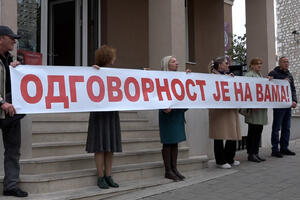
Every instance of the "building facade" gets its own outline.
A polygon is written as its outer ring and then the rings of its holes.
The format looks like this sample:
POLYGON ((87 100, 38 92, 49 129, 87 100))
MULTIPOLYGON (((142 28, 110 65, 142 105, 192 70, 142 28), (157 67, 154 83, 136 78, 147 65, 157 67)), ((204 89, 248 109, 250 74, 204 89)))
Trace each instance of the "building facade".
MULTIPOLYGON (((223 30, 224 22, 224 8, 230 1, 223 2, 217 0, 200 2, 192 0, 158 1, 154 0, 131 0, 127 1, 115 0, 76 0, 23 0, 13 1, 1 0, 3 18, 1 23, 10 25, 22 35, 18 45, 18 49, 30 52, 37 52, 41 54, 43 65, 87 66, 93 64, 93 51, 102 44, 108 44, 118 49, 118 58, 115 67, 134 68, 141 68, 148 67, 159 70, 159 62, 162 55, 175 54, 179 59, 183 69, 189 60, 194 71, 206 72, 206 67, 201 67, 217 55, 223 55, 224 34, 223 30), (13 10, 17 15, 13 16, 6 10, 13 10), (6 15, 14 21, 9 22, 4 19, 6 15), (204 38, 208 36, 213 38, 212 42, 204 38)), ((226 17, 230 16, 230 12, 226 17)))
MULTIPOLYGON (((89 66, 93 64, 94 51, 103 44, 107 44, 116 48, 118 58, 113 67, 137 69, 148 67, 154 70, 160 70, 160 59, 167 55, 175 55, 179 61, 179 69, 182 71, 189 67, 193 72, 208 73, 208 64, 213 58, 223 55, 228 45, 228 32, 232 30, 231 9, 234 0, 126 0, 0 0, 0 24, 8 25, 15 31, 22 35, 18 45, 19 57, 23 57, 25 64, 39 63, 45 65, 84 66, 89 66)), ((274 4, 272 0, 246 0, 246 7, 247 51, 248 58, 257 57, 262 57, 265 65, 264 75, 275 66, 274 4)), ((208 137, 208 109, 192 109, 186 112, 186 122, 187 142, 190 149, 189 156, 203 156, 213 160, 212 142, 208 137)), ((32 155, 31 121, 29 116, 23 120, 22 147, 22 158, 30 159, 32 155)), ((153 125, 157 125, 157 111, 149 111, 140 113, 151 121, 153 125)), ((262 145, 266 146, 270 145, 270 124, 264 130, 262 145)), ((241 117, 241 125, 243 129, 243 135, 247 135, 247 129, 241 117)))
MULTIPOLYGON (((294 0, 285 1, 283 0, 277 0, 277 8, 276 6, 277 13, 277 37, 278 55, 279 57, 283 56, 287 56, 289 60, 290 64, 290 70, 294 77, 298 100, 300 99, 300 40, 300 34, 299 36, 300 28, 300 1, 294 0)), ((300 115, 300 110, 299 106, 293 110, 293 115, 300 115)))
MULTIPOLYGON (((211 59, 224 54, 226 38, 224 32, 224 26, 231 31, 231 7, 234 1, 206 0, 208 1, 188 0, 88 0, 0 0, 0 23, 9 26, 23 36, 19 41, 18 48, 25 57, 25 63, 30 64, 34 59, 30 53, 35 53, 42 65, 88 66, 93 64, 94 51, 102 44, 107 44, 116 48, 118 57, 115 67, 139 69, 149 67, 154 70, 160 70, 160 59, 166 55, 174 55, 179 59, 180 71, 189 68, 194 72, 207 72, 207 66, 211 59)), ((272 0, 252 0, 246 2, 247 53, 249 58, 254 57, 262 57, 265 64, 264 75, 275 65, 274 6, 272 0)), ((208 117, 207 110, 190 110, 187 114, 187 130, 193 154, 211 154, 208 136, 208 117), (198 135, 198 130, 204 132, 198 135), (200 119, 200 123, 195 122, 200 119)), ((157 123, 156 114, 151 113, 148 117, 157 123)), ((265 144, 269 144, 269 134, 266 134, 265 144)))

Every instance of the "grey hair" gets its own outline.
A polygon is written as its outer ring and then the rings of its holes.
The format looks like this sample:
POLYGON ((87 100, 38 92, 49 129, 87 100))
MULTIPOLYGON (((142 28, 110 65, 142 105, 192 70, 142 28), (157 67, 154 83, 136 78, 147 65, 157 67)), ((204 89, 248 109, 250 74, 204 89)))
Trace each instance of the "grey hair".
POLYGON ((286 56, 281 56, 279 59, 279 63, 282 59, 287 58, 286 56))
POLYGON ((172 57, 175 57, 171 55, 167 56, 166 56, 161 59, 161 70, 164 71, 168 71, 168 66, 170 61, 172 57))
POLYGON ((227 57, 226 56, 223 56, 215 58, 215 60, 214 61, 218 64, 222 64, 223 61, 227 59, 227 57))
POLYGON ((224 60, 227 60, 227 56, 221 56, 216 58, 213 60, 212 71, 213 69, 218 70, 219 65, 223 63, 224 60))

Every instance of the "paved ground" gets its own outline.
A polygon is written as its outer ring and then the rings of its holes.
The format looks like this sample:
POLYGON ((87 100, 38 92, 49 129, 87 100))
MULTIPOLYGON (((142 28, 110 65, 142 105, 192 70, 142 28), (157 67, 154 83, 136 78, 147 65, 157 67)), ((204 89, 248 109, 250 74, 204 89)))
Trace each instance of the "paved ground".
POLYGON ((300 200, 300 140, 291 142, 290 149, 294 150, 297 154, 296 156, 286 156, 283 158, 278 158, 270 157, 270 149, 261 149, 261 155, 267 159, 267 161, 259 163, 253 163, 246 160, 247 156, 245 151, 239 152, 236 158, 241 161, 241 165, 234 168, 236 172, 217 178, 177 189, 159 194, 143 198, 143 200, 197 200, 201 199, 208 200, 264 200, 300 200))

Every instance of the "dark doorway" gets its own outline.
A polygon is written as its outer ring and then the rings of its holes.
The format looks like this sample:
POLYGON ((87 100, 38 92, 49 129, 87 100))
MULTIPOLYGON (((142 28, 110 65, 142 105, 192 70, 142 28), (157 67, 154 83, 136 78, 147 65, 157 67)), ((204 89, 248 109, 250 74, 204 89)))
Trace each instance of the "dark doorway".
POLYGON ((75 47, 76 43, 75 38, 76 28, 76 7, 75 0, 59 0, 55 1, 49 1, 49 30, 48 53, 49 51, 48 58, 48 65, 72 66, 76 65, 75 64, 75 51, 76 51, 75 47))

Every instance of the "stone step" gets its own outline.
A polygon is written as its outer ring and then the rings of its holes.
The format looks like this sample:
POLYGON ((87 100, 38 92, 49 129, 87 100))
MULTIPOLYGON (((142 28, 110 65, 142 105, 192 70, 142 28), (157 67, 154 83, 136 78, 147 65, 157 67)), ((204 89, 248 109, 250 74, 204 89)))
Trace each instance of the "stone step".
MULTIPOLYGON (((62 156, 45 157, 20 160, 21 166, 21 174, 32 174, 53 173, 63 171, 77 170, 94 168, 95 165, 94 160, 94 155, 85 153, 85 154, 70 155, 62 156)), ((135 163, 142 163, 152 161, 158 161, 162 160, 161 152, 161 148, 156 149, 150 149, 152 150, 145 149, 137 151, 132 151, 119 153, 115 153, 113 163, 114 166, 130 164, 135 163)), ((189 155, 189 147, 179 147, 178 158, 187 158, 189 155)))
POLYGON ((43 194, 30 194, 30 199, 33 200, 74 200, 100 200, 98 199, 113 200, 117 199, 119 200, 123 199, 130 200, 141 199, 158 194, 169 191, 196 184, 235 173, 238 171, 233 169, 229 170, 215 169, 213 170, 206 168, 205 169, 183 172, 186 177, 185 181, 174 182, 171 180, 163 178, 160 176, 143 179, 142 181, 138 179, 138 180, 119 182, 120 186, 119 188, 112 188, 105 190, 100 189, 96 186, 92 186, 75 189, 43 194))
MULTIPOLYGON (((87 130, 82 131, 84 132, 77 132, 79 131, 71 132, 64 131, 62 132, 33 132, 32 135, 32 143, 50 142, 54 142, 59 141, 64 142, 68 142, 75 141, 73 142, 80 141, 86 141, 87 134, 87 130)), ((159 137, 159 132, 158 128, 149 127, 145 127, 143 128, 123 128, 121 129, 122 139, 145 138, 155 138, 159 137)))
MULTIPOLYGON (((39 157, 56 156, 72 155, 77 154, 82 154, 86 153, 85 149, 86 145, 86 141, 80 141, 78 142, 53 142, 33 143, 32 146, 32 157, 35 158, 39 157)), ((156 138, 147 138, 123 139, 122 142, 122 148, 124 152, 131 151, 133 151, 141 149, 156 149, 161 147, 160 139, 158 137, 156 138)))
MULTIPOLYGON (((77 188, 80 189, 91 186, 95 186, 97 178, 96 175, 96 169, 92 168, 93 169, 88 169, 73 171, 56 172, 52 173, 45 174, 27 175, 21 175, 20 180, 20 187, 32 194, 40 193, 44 193, 55 192, 73 189, 73 190, 77 188)), ((164 173, 164 167, 162 161, 152 161, 154 162, 141 163, 126 165, 113 166, 113 175, 115 180, 120 183, 134 180, 138 180, 142 182, 147 178, 156 177, 163 177, 164 173)), ((201 157, 178 159, 178 168, 184 175, 185 172, 199 170, 206 167, 208 159, 206 155, 201 157)))
MULTIPOLYGON (((48 132, 46 133, 53 132, 86 132, 88 128, 88 122, 86 121, 37 121, 32 123, 32 131, 33 133, 40 132, 48 132)), ((124 119, 122 120, 121 121, 121 129, 138 128, 149 127, 148 120, 144 119, 124 119)))
MULTIPOLYGON (((89 112, 82 112, 80 113, 57 113, 39 114, 30 114, 32 121, 69 121, 67 120, 74 121, 88 121, 89 117, 89 112)), ((120 113, 119 111, 120 119, 134 119, 139 118, 138 113, 137 111, 121 111, 120 113)))

